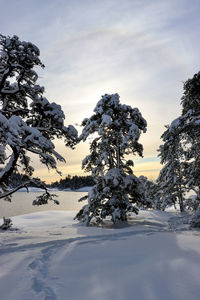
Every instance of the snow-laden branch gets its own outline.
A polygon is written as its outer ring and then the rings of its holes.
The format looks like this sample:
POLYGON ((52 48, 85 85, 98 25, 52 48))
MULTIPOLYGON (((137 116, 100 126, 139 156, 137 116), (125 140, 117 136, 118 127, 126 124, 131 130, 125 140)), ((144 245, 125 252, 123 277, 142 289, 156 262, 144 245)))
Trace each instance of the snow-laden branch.
MULTIPOLYGON (((59 139, 64 138, 65 145, 73 148, 77 142, 77 130, 71 125, 65 127, 64 123, 65 115, 60 105, 53 102, 51 103, 43 96, 45 88, 36 83, 38 75, 34 69, 36 67, 44 67, 39 57, 40 53, 39 49, 32 43, 19 40, 18 36, 4 36, 0 34, 0 97, 2 104, 2 109, 0 109, 0 162, 3 168, 0 172, 0 187, 3 192, 1 197, 9 197, 22 186, 16 188, 11 191, 7 191, 9 180, 13 172, 18 170, 18 166, 30 176, 32 176, 34 170, 30 163, 30 158, 26 154, 31 152, 39 156, 41 162, 49 168, 57 169, 57 161, 65 162, 65 159, 55 150, 54 139, 59 139), (13 152, 7 164, 6 163, 6 155, 5 148, 10 147, 13 152)), ((37 203, 47 203, 48 199, 52 200, 51 195, 46 192, 44 196, 38 199, 37 203)))
POLYGON ((0 199, 3 198, 5 198, 11 195, 22 188, 24 188, 24 186, 27 190, 28 193, 28 186, 30 185, 30 181, 29 181, 27 182, 26 182, 14 188, 13 189, 3 193, 0 193, 0 199))
POLYGON ((19 92, 20 88, 19 90, 19 86, 15 86, 12 90, 12 88, 2 88, 0 92, 2 95, 13 95, 19 92))

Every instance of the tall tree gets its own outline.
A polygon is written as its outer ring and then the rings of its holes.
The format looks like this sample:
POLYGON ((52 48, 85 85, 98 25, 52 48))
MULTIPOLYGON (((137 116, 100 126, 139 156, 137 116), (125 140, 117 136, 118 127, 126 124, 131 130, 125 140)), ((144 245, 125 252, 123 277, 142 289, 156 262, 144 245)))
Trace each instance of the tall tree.
POLYGON ((199 72, 193 76, 193 78, 187 80, 184 84, 184 92, 181 103, 183 108, 182 110, 182 114, 181 118, 182 122, 182 128, 180 128, 180 134, 181 132, 183 146, 185 150, 185 157, 188 163, 187 174, 188 181, 187 184, 189 190, 193 190, 196 194, 198 203, 200 203, 200 72, 199 72))
MULTIPOLYGON (((16 173, 19 167, 28 175, 32 176, 34 169, 30 164, 30 153, 36 154, 40 159, 41 163, 50 168, 56 169, 57 161, 64 161, 63 157, 55 151, 55 146, 53 142, 55 138, 64 138, 66 146, 74 147, 77 137, 77 130, 72 126, 64 127, 64 121, 65 117, 60 105, 56 104, 55 102, 51 103, 43 96, 45 88, 37 84, 38 75, 33 67, 44 67, 39 57, 40 53, 39 49, 33 44, 29 42, 20 41, 16 35, 12 37, 0 35, 0 162, 1 166, 0 177, 0 198, 10 199, 10 196, 16 191, 23 186, 27 187, 30 185, 39 186, 45 189, 45 185, 41 181, 32 179, 18 186, 11 190, 7 189, 10 177, 15 170, 16 173)), ((46 192, 33 203, 40 204, 47 203, 48 199, 53 199, 46 189, 46 192)))
POLYGON ((198 74, 194 74, 193 78, 187 80, 184 84, 184 93, 182 99, 182 117, 184 120, 184 125, 181 131, 183 141, 186 152, 185 156, 188 163, 187 174, 188 181, 187 184, 188 190, 195 192, 196 196, 195 205, 193 202, 193 205, 196 209, 191 220, 191 225, 195 227, 200 227, 200 72, 196 73, 198 74))
MULTIPOLYGON (((200 204, 200 72, 195 74, 192 79, 188 79, 184 84, 184 92, 181 100, 182 108, 182 112, 181 116, 174 120, 164 133, 162 136, 164 143, 160 148, 161 163, 167 163, 161 171, 159 179, 161 183, 161 187, 165 196, 168 195, 168 199, 174 197, 179 199, 180 207, 182 211, 184 208, 184 193, 192 191, 196 193, 196 201, 200 204)), ((193 206, 197 208, 197 205, 193 206)))
POLYGON ((138 206, 145 201, 143 197, 142 187, 139 180, 132 172, 133 160, 126 160, 126 155, 135 154, 142 156, 143 150, 143 146, 138 142, 141 132, 146 132, 147 123, 137 108, 132 108, 128 105, 124 105, 120 103, 118 94, 109 95, 105 94, 97 104, 94 110, 94 114, 90 118, 84 119, 82 123, 83 129, 80 140, 84 141, 92 134, 96 134, 90 146, 90 154, 83 160, 82 167, 87 171, 92 171, 96 184, 87 195, 79 200, 84 200, 88 199, 88 204, 83 207, 76 216, 76 218, 89 224, 91 220, 99 223, 108 216, 111 216, 113 222, 122 221, 127 221, 127 212, 133 212, 138 213, 138 206))

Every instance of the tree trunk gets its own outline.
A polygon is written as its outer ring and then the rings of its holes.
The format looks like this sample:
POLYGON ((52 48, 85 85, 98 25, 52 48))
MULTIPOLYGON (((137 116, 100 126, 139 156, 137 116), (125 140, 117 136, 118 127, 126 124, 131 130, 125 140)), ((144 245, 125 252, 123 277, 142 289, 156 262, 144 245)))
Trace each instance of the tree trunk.
POLYGON ((178 199, 181 213, 182 212, 184 212, 183 194, 181 185, 180 180, 182 177, 181 171, 179 167, 178 172, 179 177, 178 188, 178 196, 179 194, 178 199))
POLYGON ((117 168, 120 168, 121 165, 120 160, 120 151, 119 140, 117 140, 116 150, 117 158, 117 168))
POLYGON ((179 187, 179 197, 178 197, 180 209, 181 212, 184 212, 184 207, 183 198, 181 190, 181 187, 179 187))

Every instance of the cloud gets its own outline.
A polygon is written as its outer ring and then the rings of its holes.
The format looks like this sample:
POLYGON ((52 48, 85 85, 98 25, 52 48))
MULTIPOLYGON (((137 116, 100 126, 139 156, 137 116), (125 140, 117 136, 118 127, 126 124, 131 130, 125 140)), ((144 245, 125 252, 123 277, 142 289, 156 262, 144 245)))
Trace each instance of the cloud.
MULTIPOLYGON (((148 132, 142 135, 141 141, 144 145, 144 154, 148 157, 157 156, 156 150, 161 143, 160 137, 164 130, 164 125, 169 123, 181 113, 180 100, 182 93, 182 82, 198 71, 200 46, 199 37, 199 27, 200 23, 199 14, 200 5, 199 1, 173 0, 164 1, 152 0, 103 0, 99 1, 87 0, 54 0, 35 1, 27 0, 12 1, 8 0, 2 4, 3 10, 0 21, 2 34, 18 34, 21 38, 35 43, 41 49, 41 57, 47 67, 43 70, 37 70, 40 76, 39 81, 46 89, 46 95, 49 100, 61 104, 66 114, 66 124, 80 123, 83 118, 91 115, 96 103, 104 93, 118 93, 121 97, 121 102, 139 108, 148 123, 148 132)), ((81 145, 74 151, 69 153, 60 143, 56 143, 59 150, 65 157, 69 156, 69 164, 77 171, 77 167, 88 150, 88 145, 81 145)))

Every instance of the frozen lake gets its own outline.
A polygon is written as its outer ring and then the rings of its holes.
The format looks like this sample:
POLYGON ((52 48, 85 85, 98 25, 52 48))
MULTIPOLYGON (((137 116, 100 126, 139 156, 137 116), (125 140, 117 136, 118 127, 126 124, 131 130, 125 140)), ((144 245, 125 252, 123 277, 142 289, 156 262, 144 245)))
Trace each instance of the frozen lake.
POLYGON ((40 206, 33 206, 32 204, 33 200, 42 192, 17 192, 13 195, 11 203, 1 199, 0 202, 0 218, 4 217, 2 216, 9 217, 15 216, 17 215, 21 215, 33 212, 41 211, 54 210, 78 210, 84 205, 85 201, 83 202, 78 202, 78 199, 87 194, 86 192, 81 192, 61 191, 52 191, 52 193, 56 194, 59 196, 55 199, 59 200, 60 204, 61 205, 57 205, 50 201, 49 204, 40 206))

